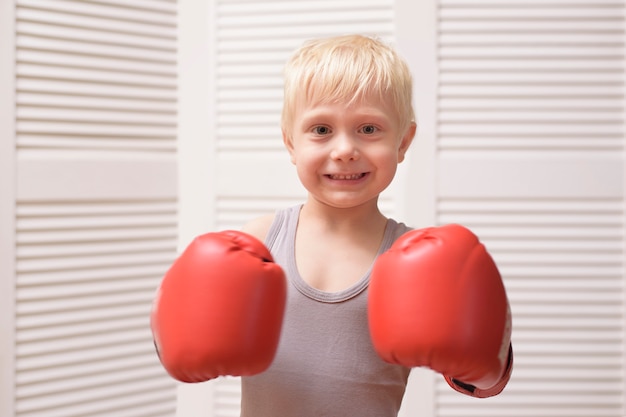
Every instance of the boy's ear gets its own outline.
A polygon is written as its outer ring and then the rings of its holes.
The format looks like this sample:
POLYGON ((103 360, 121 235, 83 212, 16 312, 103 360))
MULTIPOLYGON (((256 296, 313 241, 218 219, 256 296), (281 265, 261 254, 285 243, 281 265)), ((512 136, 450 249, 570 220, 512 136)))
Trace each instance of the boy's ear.
POLYGON ((398 162, 402 162, 405 158, 406 153, 412 142, 415 136, 417 130, 417 126, 415 122, 411 122, 405 133, 401 139, 401 142, 398 151, 398 162))
POLYGON ((286 129, 282 129, 283 142, 286 148, 289 153, 292 164, 295 164, 295 159, 293 141, 292 137, 284 130, 286 129))

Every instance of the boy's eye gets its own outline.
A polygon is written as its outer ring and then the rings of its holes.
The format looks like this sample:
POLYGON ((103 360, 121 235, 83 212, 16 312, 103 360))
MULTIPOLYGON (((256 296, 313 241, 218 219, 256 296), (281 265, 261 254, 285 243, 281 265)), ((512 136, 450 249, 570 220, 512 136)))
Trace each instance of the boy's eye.
POLYGON ((313 132, 318 135, 326 135, 330 133, 331 131, 329 127, 325 126, 317 126, 313 128, 313 132))
POLYGON ((376 126, 372 125, 366 125, 362 127, 361 130, 364 134, 372 134, 376 132, 377 130, 376 126))

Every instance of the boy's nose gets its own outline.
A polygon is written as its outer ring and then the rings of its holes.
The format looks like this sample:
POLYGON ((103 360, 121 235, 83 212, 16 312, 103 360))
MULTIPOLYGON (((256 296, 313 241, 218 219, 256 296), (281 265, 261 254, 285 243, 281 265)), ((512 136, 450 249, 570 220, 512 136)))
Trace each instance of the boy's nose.
POLYGON ((359 157, 359 153, 358 148, 353 138, 348 135, 344 134, 340 134, 335 136, 333 143, 333 148, 330 155, 332 159, 337 160, 347 161, 352 160, 357 160, 359 157))

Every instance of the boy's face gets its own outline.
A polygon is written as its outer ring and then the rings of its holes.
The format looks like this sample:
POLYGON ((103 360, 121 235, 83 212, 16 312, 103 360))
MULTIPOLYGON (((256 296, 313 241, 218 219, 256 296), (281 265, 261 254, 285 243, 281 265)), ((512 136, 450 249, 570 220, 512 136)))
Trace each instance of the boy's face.
POLYGON ((378 196, 391 182, 395 175, 398 163, 402 161, 415 133, 415 123, 411 123, 407 129, 401 129, 390 106, 377 100, 367 98, 350 105, 341 102, 325 104, 300 103, 294 114, 291 134, 283 131, 283 138, 301 182, 313 198, 332 207, 343 208, 355 207, 373 201, 377 201, 378 196))

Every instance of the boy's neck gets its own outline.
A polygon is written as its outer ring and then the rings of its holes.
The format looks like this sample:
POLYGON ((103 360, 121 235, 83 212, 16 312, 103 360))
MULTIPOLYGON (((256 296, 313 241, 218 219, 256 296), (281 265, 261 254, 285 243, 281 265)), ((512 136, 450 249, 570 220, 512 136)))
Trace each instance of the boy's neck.
POLYGON ((362 230, 366 226, 370 227, 386 223, 387 219, 380 211, 377 204, 377 200, 371 201, 365 204, 348 208, 339 208, 330 206, 309 197, 303 206, 299 217, 314 221, 323 227, 335 230, 342 229, 358 228, 362 230))

